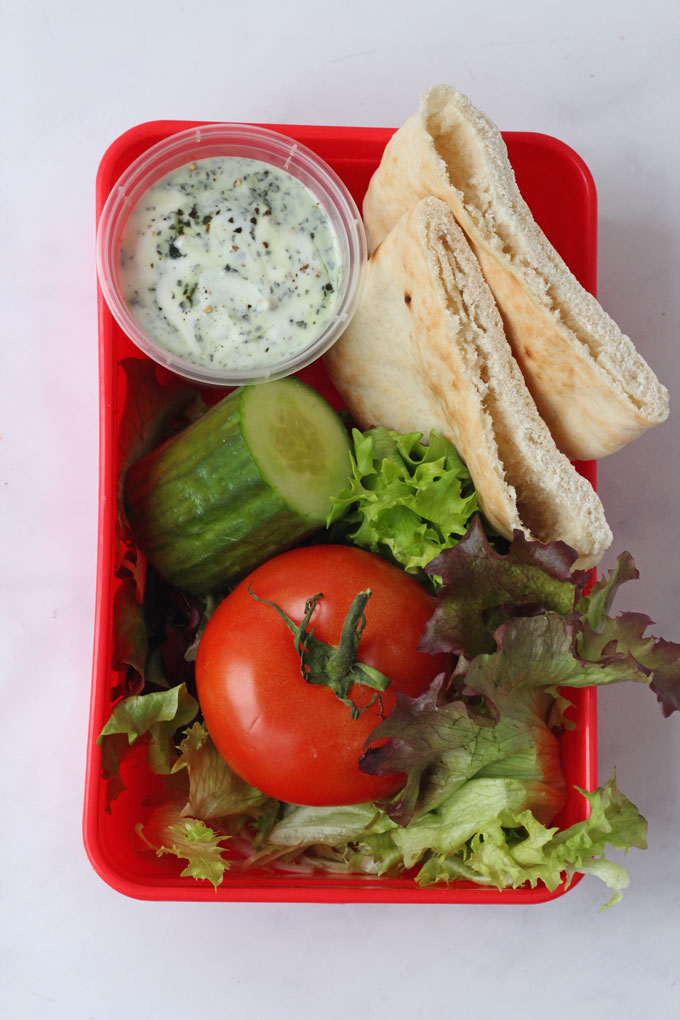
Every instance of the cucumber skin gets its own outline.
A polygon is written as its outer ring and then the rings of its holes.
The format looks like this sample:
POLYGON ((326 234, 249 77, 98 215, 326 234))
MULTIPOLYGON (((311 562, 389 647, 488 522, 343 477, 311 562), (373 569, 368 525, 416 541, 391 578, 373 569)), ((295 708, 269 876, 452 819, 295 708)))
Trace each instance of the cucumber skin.
POLYGON ((241 434, 241 403, 243 390, 235 390, 189 427, 130 467, 125 482, 125 503, 128 519, 139 548, 165 581, 190 594, 199 595, 233 584, 264 560, 295 545, 321 529, 325 522, 311 521, 295 513, 263 479, 241 434))

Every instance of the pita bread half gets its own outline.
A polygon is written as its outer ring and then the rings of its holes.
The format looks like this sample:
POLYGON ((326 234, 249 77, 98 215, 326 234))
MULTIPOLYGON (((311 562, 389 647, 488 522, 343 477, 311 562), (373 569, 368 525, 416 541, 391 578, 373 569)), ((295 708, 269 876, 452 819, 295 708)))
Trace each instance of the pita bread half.
POLYGON ((346 332, 324 357, 328 373, 360 427, 379 425, 403 432, 420 431, 426 438, 433 429, 452 441, 470 470, 484 515, 508 539, 517 528, 530 538, 548 541, 561 539, 579 552, 578 568, 596 564, 612 538, 600 500, 591 486, 556 447, 533 402, 505 338, 501 318, 475 258, 446 203, 431 197, 422 200, 400 219, 368 261, 360 304, 346 332))
POLYGON ((610 454, 668 417, 669 395, 632 343, 576 279, 536 223, 517 186, 504 141, 497 127, 462 94, 449 86, 439 85, 421 94, 419 110, 392 136, 366 194, 363 213, 371 252, 405 212, 424 196, 433 195, 445 200, 468 237, 503 318, 506 335, 539 410, 560 449, 572 459, 589 460, 610 454))

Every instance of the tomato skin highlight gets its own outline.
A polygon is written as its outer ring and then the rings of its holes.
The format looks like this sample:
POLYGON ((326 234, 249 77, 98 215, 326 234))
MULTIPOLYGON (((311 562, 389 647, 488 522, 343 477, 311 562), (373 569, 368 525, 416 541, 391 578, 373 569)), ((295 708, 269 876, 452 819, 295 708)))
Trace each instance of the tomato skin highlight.
MULTIPOLYGON (((434 601, 417 580, 376 555, 351 546, 327 545, 298 548, 270 559, 252 573, 222 601, 210 619, 199 644, 196 663, 198 697, 208 731, 220 754, 241 777, 267 795, 292 804, 333 805, 360 803, 386 797, 403 785, 403 775, 369 776, 357 768, 366 740, 382 719, 378 699, 356 719, 331 690, 305 682, 291 632, 274 608, 256 601, 248 591, 277 604, 297 624, 303 619, 307 598, 323 592, 308 625, 318 639, 337 647, 345 617, 356 594, 369 587, 372 593, 365 610, 366 622, 356 658, 386 674, 392 682, 381 696, 385 718, 392 710, 397 689, 413 697, 422 693, 436 675, 449 667, 450 658, 416 651, 422 631, 433 610, 434 601)), ((349 695, 360 708, 368 704, 376 692, 353 685, 349 695)))

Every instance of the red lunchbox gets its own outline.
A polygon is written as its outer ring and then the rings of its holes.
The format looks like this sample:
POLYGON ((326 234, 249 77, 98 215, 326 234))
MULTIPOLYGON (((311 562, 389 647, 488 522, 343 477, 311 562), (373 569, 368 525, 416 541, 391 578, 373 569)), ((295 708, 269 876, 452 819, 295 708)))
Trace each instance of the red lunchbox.
MULTIPOLYGON (((144 847, 135 829, 151 810, 145 803, 159 782, 147 766, 142 748, 123 764, 125 789, 107 811, 106 784, 101 775, 98 736, 110 712, 118 674, 112 667, 114 599, 119 582, 114 573, 116 506, 119 469, 126 451, 119 449, 118 434, 127 383, 120 363, 127 358, 147 359, 121 331, 98 290, 100 389, 100 453, 98 559, 93 669, 84 810, 84 843, 91 862, 101 877, 115 889, 132 897, 161 900, 452 903, 534 903, 552 899, 566 891, 563 885, 552 892, 545 887, 498 890, 463 882, 422 888, 410 878, 299 874, 260 870, 229 870, 216 891, 210 882, 181 877, 182 863, 169 856, 159 857, 144 847)), ((564 143, 543 134, 512 132, 503 134, 520 189, 540 226, 584 287, 594 294, 596 286, 597 235, 596 193, 592 177, 580 157, 564 143)), ((304 144, 324 159, 343 179, 359 207, 392 129, 284 125, 265 125, 304 144)), ((561 752, 567 784, 589 790, 596 787, 596 691, 588 689, 569 691, 576 727, 562 736, 561 752)), ((158 121, 139 125, 120 136, 105 153, 99 168, 96 193, 97 219, 118 178, 137 157, 167 136, 197 125, 188 122, 158 121)), ((567 826, 588 816, 585 799, 574 790, 557 823, 567 826)), ((329 385, 320 361, 303 371, 304 379, 328 395, 329 385)), ((595 486, 595 465, 591 462, 576 466, 595 486)))

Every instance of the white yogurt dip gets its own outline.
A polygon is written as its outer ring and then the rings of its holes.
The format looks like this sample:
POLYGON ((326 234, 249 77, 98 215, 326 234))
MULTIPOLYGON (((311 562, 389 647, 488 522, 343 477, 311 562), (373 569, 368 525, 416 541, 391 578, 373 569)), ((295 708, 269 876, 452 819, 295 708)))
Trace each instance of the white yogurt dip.
POLYGON ((260 160, 232 157, 216 157, 192 162, 163 177, 142 196, 128 220, 119 255, 120 284, 129 310, 141 328, 167 350, 195 364, 236 371, 266 367, 305 349, 331 320, 342 275, 339 242, 327 214, 311 191, 288 173, 260 160))

